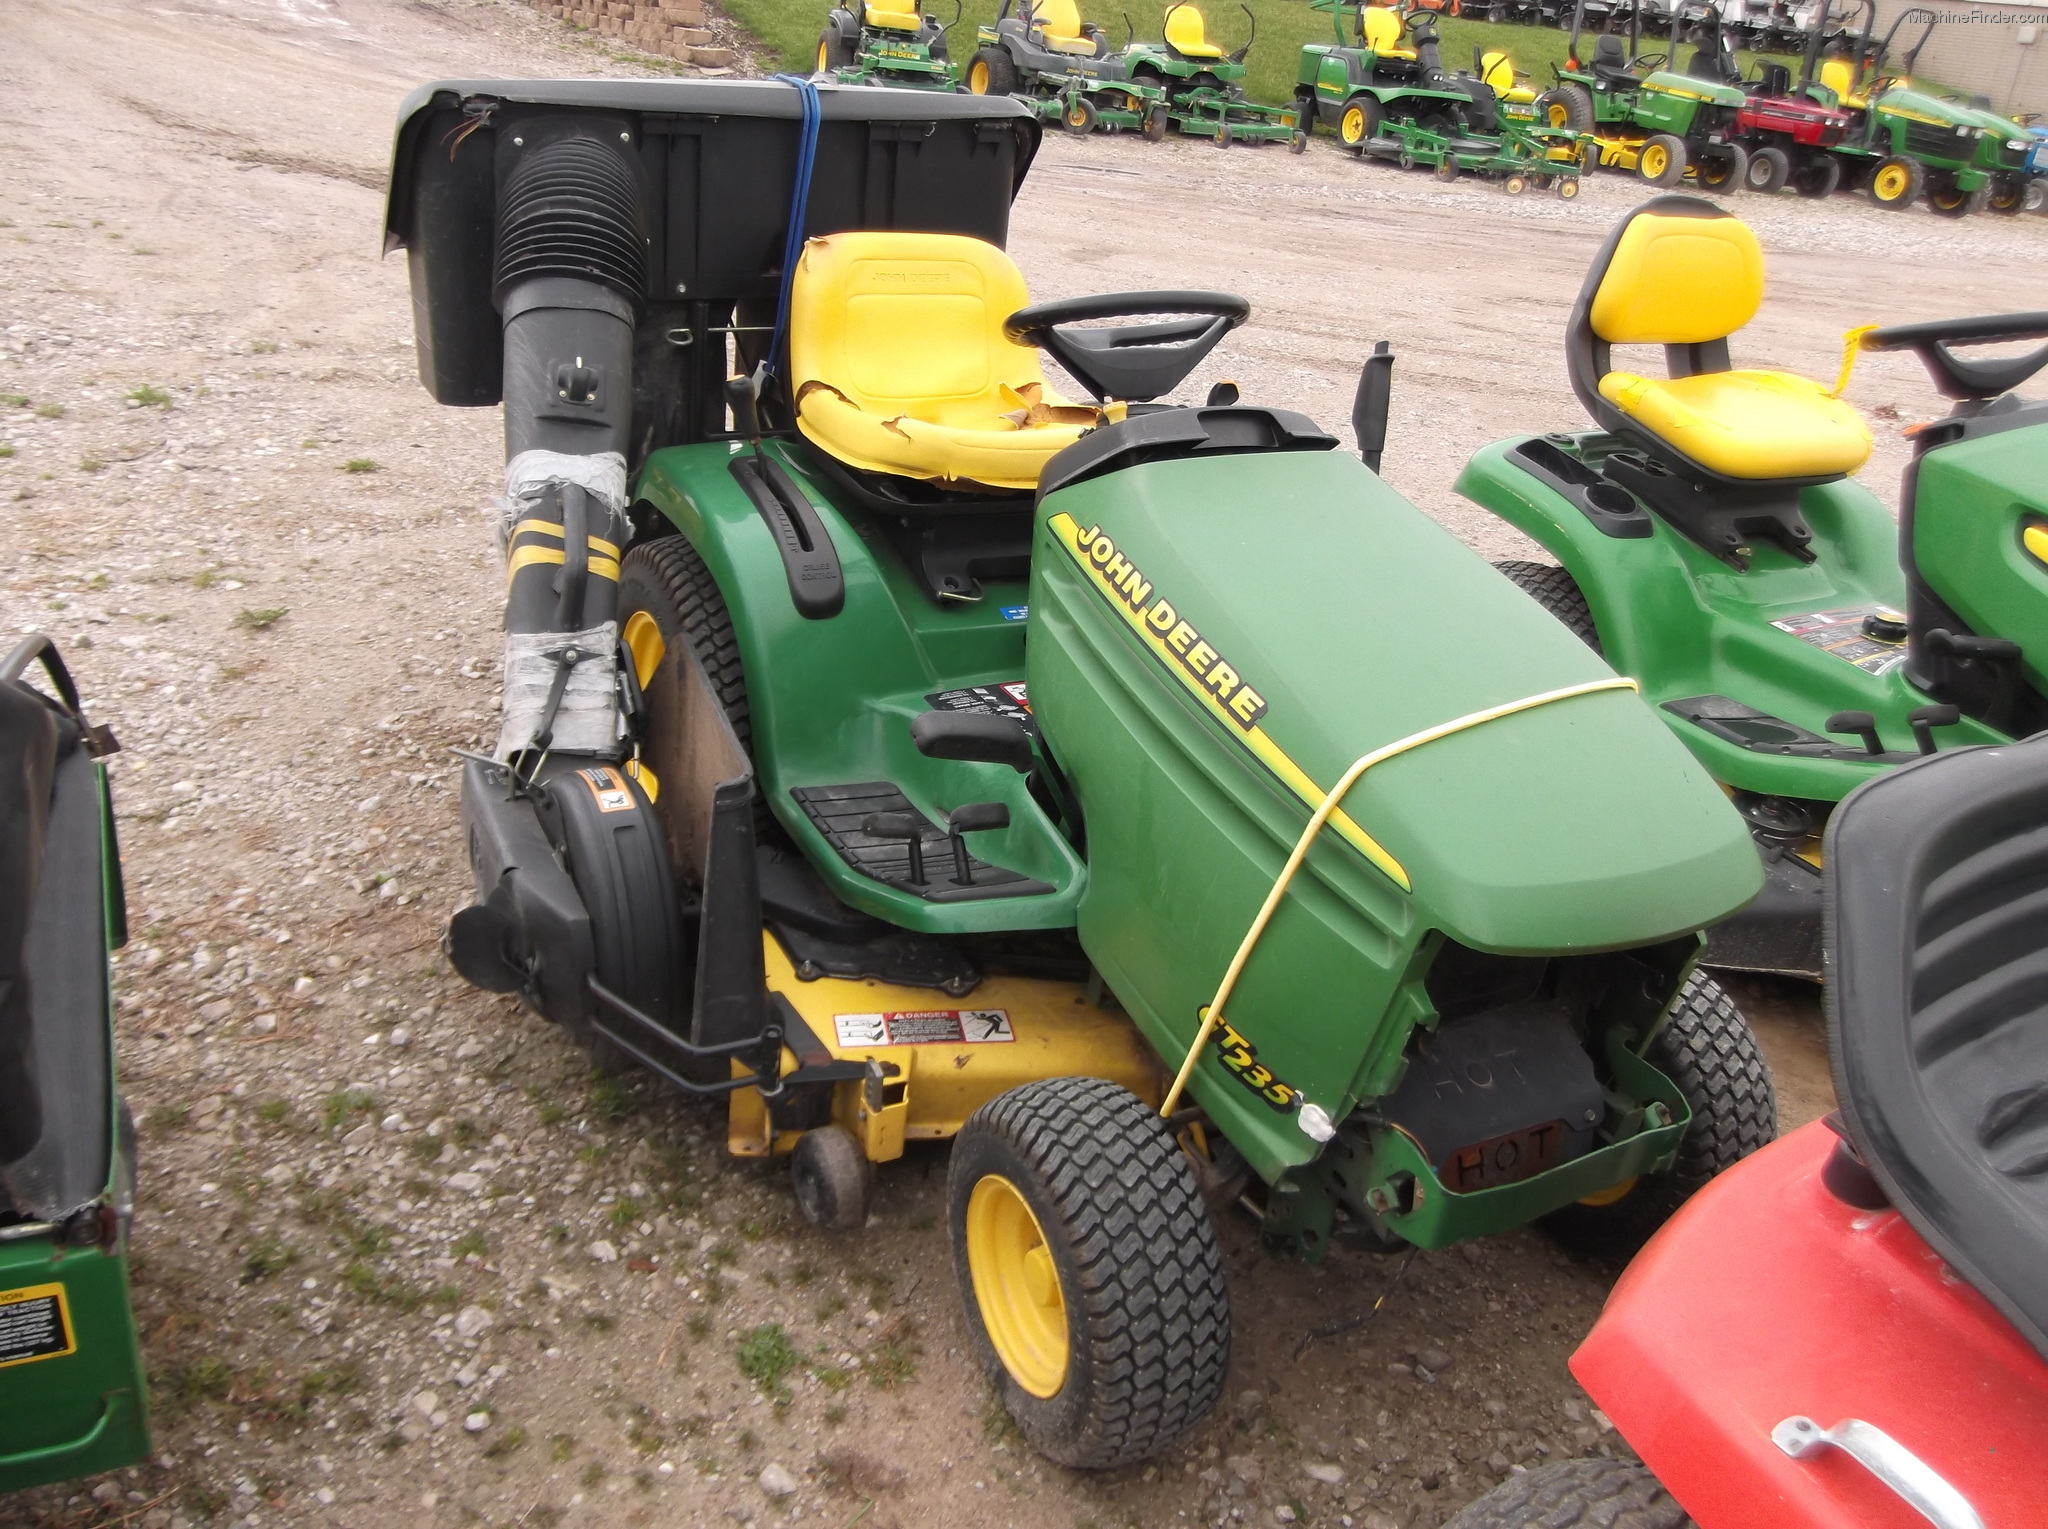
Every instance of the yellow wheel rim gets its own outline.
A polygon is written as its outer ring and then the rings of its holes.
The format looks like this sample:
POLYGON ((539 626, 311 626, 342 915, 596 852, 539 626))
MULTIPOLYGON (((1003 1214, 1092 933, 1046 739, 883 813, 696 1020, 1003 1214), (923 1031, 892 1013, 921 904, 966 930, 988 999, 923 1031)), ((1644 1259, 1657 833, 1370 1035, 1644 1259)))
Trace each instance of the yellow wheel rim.
POLYGON ((1365 135, 1365 116, 1361 108, 1354 106, 1346 110, 1341 120, 1341 138, 1347 144, 1355 144, 1361 141, 1365 135))
POLYGON ((651 680, 666 651, 665 641, 654 618, 647 611, 636 611, 627 619, 622 637, 633 658, 636 680, 643 690, 651 680))
POLYGON ((1668 153, 1660 144, 1644 149, 1640 157, 1640 167, 1644 177, 1653 179, 1662 175, 1668 166, 1668 153))
POLYGON ((818 48, 816 72, 827 72, 829 68, 829 47, 822 39, 818 48))
POLYGON ((1880 200, 1895 200, 1906 188, 1908 177, 1905 170, 1898 166, 1886 166, 1879 170, 1873 183, 1873 191, 1880 200))
POLYGON ((1635 1187, 1638 1181, 1637 1176, 1631 1176, 1626 1180, 1590 1195, 1582 1197, 1577 1203, 1591 1207, 1603 1207, 1614 1204, 1626 1197, 1635 1187))
POLYGON ((969 1272, 983 1325, 1007 1373, 1028 1393, 1043 1400, 1056 1396, 1063 1386, 1069 1360, 1067 1319, 1057 1270, 1036 1217, 1017 1187, 999 1175, 988 1175, 975 1184, 966 1212, 965 1223, 969 1272))
POLYGON ((1078 101, 1069 108, 1066 119, 1069 125, 1076 127, 1086 126, 1087 121, 1086 112, 1078 101))
POLYGON ((987 95, 989 80, 989 70, 986 61, 977 61, 972 64, 969 75, 969 85, 971 93, 987 95))
POLYGON ((1562 128, 1568 125, 1569 115, 1562 102, 1553 101, 1546 109, 1546 115, 1547 125, 1553 128, 1562 128))

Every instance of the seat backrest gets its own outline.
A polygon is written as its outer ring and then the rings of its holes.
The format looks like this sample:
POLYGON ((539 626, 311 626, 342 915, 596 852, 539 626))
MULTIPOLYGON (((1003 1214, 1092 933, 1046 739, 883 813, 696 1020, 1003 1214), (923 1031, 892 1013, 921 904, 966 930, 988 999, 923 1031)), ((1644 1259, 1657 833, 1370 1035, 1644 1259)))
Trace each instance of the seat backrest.
POLYGON ((1205 58, 1221 56, 1221 49, 1207 41, 1204 17, 1194 5, 1182 3, 1174 6, 1165 17, 1165 40, 1172 50, 1187 57, 1205 58))
POLYGON ((1596 74, 1609 78, 1628 73, 1626 51, 1620 37, 1603 32, 1596 40, 1592 66, 1596 74))
POLYGON ((789 338, 793 378, 799 390, 808 382, 826 383, 862 410, 888 418, 907 413, 937 423, 985 419, 1001 384, 1044 383, 1036 351, 1004 337, 1003 321, 1030 302, 1023 278, 1005 252, 990 244, 965 236, 896 232, 851 232, 808 240, 793 281, 789 338))
POLYGON ((1492 51, 1484 54, 1480 60, 1479 78, 1498 95, 1502 96, 1515 87, 1516 81, 1512 60, 1506 52, 1492 51))
POLYGON ((864 5, 864 21, 869 27, 886 30, 919 31, 925 19, 917 9, 915 0, 911 0, 907 10, 899 0, 896 4, 880 6, 870 2, 864 5))
POLYGON ((1863 102, 1853 96, 1856 80, 1856 72, 1849 60, 1841 58, 1831 58, 1822 62, 1818 77, 1819 83, 1834 91, 1843 106, 1861 106, 1863 102))
POLYGON ((1607 344, 1695 345, 1723 339, 1748 323, 1759 309, 1763 290, 1763 260, 1757 238, 1741 220, 1714 210, 1706 215, 1674 215, 1645 209, 1629 218, 1592 295, 1589 314, 1593 336, 1607 344))
POLYGON ((1081 12, 1074 0, 1034 0, 1033 15, 1036 22, 1042 26, 1047 35, 1067 39, 1078 39, 1083 36, 1081 12))
POLYGON ((1365 46, 1375 52, 1384 52, 1398 47, 1402 30, 1402 26, 1398 13, 1391 8, 1380 6, 1369 6, 1361 12, 1361 29, 1365 46))

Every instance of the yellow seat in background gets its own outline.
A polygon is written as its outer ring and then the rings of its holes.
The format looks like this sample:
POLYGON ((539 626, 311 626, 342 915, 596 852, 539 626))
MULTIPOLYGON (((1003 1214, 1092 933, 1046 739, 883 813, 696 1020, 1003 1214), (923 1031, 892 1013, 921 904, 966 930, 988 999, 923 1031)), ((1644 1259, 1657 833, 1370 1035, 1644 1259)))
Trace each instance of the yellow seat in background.
POLYGON ((1045 462, 1098 421, 1096 409, 1071 404, 1047 387, 1037 352, 1004 336, 1003 321, 1030 303, 1023 277, 1003 250, 965 236, 895 232, 852 232, 808 240, 793 280, 789 340, 798 426, 805 437, 844 463, 865 471, 997 489, 1033 489, 1045 462))
POLYGON ((1040 30, 1040 41, 1050 50, 1069 54, 1092 55, 1096 52, 1096 42, 1085 33, 1080 12, 1075 0, 1039 0, 1033 7, 1034 26, 1040 30))
POLYGON ((1481 60, 1480 79, 1493 90, 1497 99, 1511 103, 1523 104, 1533 102, 1537 94, 1531 87, 1516 84, 1516 75, 1511 58, 1506 53, 1494 51, 1485 53, 1481 60))
POLYGON ((879 29, 909 31, 914 32, 921 29, 923 18, 918 12, 879 8, 873 5, 866 5, 864 13, 865 25, 879 29))
MULTIPOLYGON (((1852 472, 1870 456, 1870 436, 1857 412, 1818 383, 1792 373, 1722 369, 1661 380, 1613 369, 1595 379, 1598 395, 1641 431, 1712 474, 1742 480, 1831 477, 1852 472)), ((1724 340, 1753 319, 1762 301, 1763 256, 1753 232, 1738 219, 1701 204, 1701 215, 1639 211, 1627 222, 1594 291, 1586 317, 1594 337, 1607 345, 1697 346, 1724 340)))
POLYGON ((1165 20, 1165 41, 1171 50, 1187 58, 1221 58, 1224 54, 1219 47, 1207 41, 1205 23, 1200 11, 1184 1, 1168 10, 1165 20))
POLYGON ((1365 46, 1380 57, 1415 60, 1417 56, 1414 50, 1398 47, 1403 27, 1398 10, 1382 6, 1368 6, 1361 12, 1360 20, 1365 46))

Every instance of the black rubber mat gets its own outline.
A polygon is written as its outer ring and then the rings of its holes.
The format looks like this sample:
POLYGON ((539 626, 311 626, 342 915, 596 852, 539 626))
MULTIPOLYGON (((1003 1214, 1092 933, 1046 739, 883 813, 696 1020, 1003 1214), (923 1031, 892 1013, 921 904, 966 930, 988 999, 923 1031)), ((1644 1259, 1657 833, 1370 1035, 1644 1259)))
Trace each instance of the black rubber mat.
POLYGON ((921 814, 891 782, 872 782, 792 789, 791 795, 819 831, 850 866, 878 882, 933 902, 1044 895, 1055 890, 1050 884, 989 864, 969 854, 965 884, 958 879, 952 843, 943 827, 921 814), (911 881, 911 854, 908 840, 870 835, 861 826, 870 814, 906 814, 920 824, 924 880, 918 884, 911 881))

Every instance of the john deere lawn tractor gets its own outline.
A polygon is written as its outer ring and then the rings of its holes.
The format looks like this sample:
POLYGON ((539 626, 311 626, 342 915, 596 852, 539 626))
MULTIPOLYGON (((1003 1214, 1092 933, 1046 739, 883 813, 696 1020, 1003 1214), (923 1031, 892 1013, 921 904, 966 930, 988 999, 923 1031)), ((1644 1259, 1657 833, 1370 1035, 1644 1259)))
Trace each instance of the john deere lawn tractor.
MULTIPOLYGON (((1702 930, 1747 902, 1763 879, 1739 815, 1621 677, 1301 413, 1234 402, 1160 403, 1249 311, 1227 292, 1146 291, 1034 304, 1002 241, 1041 128, 1021 102, 771 83, 466 81, 423 86, 404 106, 387 218, 411 265, 422 381, 444 403, 503 406, 507 436, 505 709, 496 750, 466 761, 461 799, 478 898, 449 924, 447 952, 469 981, 521 995, 611 1065, 635 1063, 724 1107, 732 1152, 789 1158, 798 1207, 818 1227, 862 1227, 876 1166, 950 1139, 949 1228, 974 1346, 1027 1437, 1060 1462, 1108 1467, 1164 1448, 1211 1407, 1229 1363, 1229 1299, 1207 1206, 1252 1197, 1274 1249, 1313 1260, 1339 1235, 1381 1248, 1442 1245, 1544 1217, 1640 1232, 1712 1172, 1774 1134, 1770 1083, 1741 1014, 1695 966, 1702 930), (1055 391, 1041 356, 1076 380, 1085 402, 1055 391)), ((1383 356, 1361 410, 1368 451, 1384 431, 1383 356)))
MULTIPOLYGON (((1405 24, 1405 49, 1306 49, 1297 99, 1304 119, 1315 112, 1323 75, 1348 77, 1352 71, 1407 74, 1411 85, 1365 83, 1354 88, 1337 115, 1338 133, 1355 154, 1431 169, 1444 181, 1469 173, 1497 178, 1512 195, 1534 186, 1554 190, 1565 199, 1575 198, 1595 150, 1593 137, 1539 124, 1532 109, 1533 93, 1519 86, 1509 57, 1475 48, 1475 72, 1451 75, 1442 66, 1435 13, 1427 10, 1392 11, 1377 7, 1358 10, 1358 32, 1366 38, 1400 38, 1405 24)), ((1330 0, 1334 16, 1342 1, 1330 0)))
POLYGON ((865 0, 851 0, 830 10, 816 53, 816 73, 841 83, 952 91, 954 84, 945 28, 933 17, 922 13, 915 0, 909 10, 880 7, 865 0))
POLYGON ((1743 223, 1700 198, 1665 195, 1624 217, 1594 262, 1569 320, 1565 351, 1572 384, 1596 428, 1509 439, 1482 449, 1465 468, 1457 489, 1534 538, 1557 562, 1500 565, 1618 670, 1637 678, 1664 722, 1725 787, 1752 830, 1769 879, 1765 895, 1711 934, 1707 960, 1714 965, 1821 977, 1819 839, 1835 804, 1869 776, 1937 749, 2027 735, 2048 724, 2048 404, 2023 404, 2011 393, 2048 360, 2048 347, 2014 360, 1962 360, 1955 347, 2048 336, 2048 313, 1903 326, 1861 335, 1862 349, 1916 349, 1955 409, 1917 432, 1898 527, 1875 496, 1849 479, 1870 452, 1862 419, 1826 386, 1795 375, 1733 369, 1728 338, 1755 317, 1763 292, 1763 258, 1743 223), (1617 346, 1664 346, 1670 377, 1658 380, 1623 369, 1617 346))
POLYGON ((966 82, 971 93, 1019 96, 1041 118, 1080 134, 1103 129, 1138 128, 1155 141, 1174 131, 1206 137, 1217 143, 1290 141, 1297 135, 1294 112, 1252 103, 1241 88, 1251 39, 1230 55, 1208 40, 1201 11, 1184 0, 1168 7, 1162 41, 1131 41, 1115 52, 1102 28, 1081 18, 1076 0, 1002 0, 994 25, 980 27, 966 82))
POLYGON ((1317 122, 1334 129, 1342 146, 1361 155, 1387 122, 1407 121, 1434 132, 1449 134, 1462 129, 1472 97, 1443 69, 1438 54, 1434 12, 1414 5, 1398 7, 1365 4, 1358 0, 1309 0, 1310 8, 1330 14, 1332 42, 1302 45, 1295 98, 1304 127, 1312 130, 1317 122), (1352 39, 1344 37, 1346 18, 1352 22, 1352 39))
POLYGON ((118 748, 109 730, 89 723, 71 678, 50 640, 37 634, 20 642, 0 663, 0 1494, 131 1465, 148 1454, 147 1396, 128 1291, 128 1236, 134 1200, 135 1132, 117 1089, 108 952, 126 941, 125 910, 104 757, 118 748), (26 678, 33 666, 44 671, 38 685, 26 678))
POLYGON ((1642 10, 1630 11, 1628 43, 1610 30, 1595 36, 1590 61, 1582 61, 1580 50, 1587 0, 1579 0, 1574 9, 1567 63, 1556 71, 1558 83, 1535 102, 1538 118, 1548 126, 1596 136, 1602 165, 1632 171, 1649 184, 1666 188, 1687 181, 1709 191, 1731 191, 1743 184, 1748 155, 1737 140, 1736 118, 1746 102, 1743 90, 1722 81, 1720 59, 1725 53, 1715 7, 1692 0, 1672 8, 1669 51, 1642 52, 1642 10), (1708 42, 1695 50, 1694 72, 1677 73, 1668 68, 1687 29, 1703 29, 1708 42))

